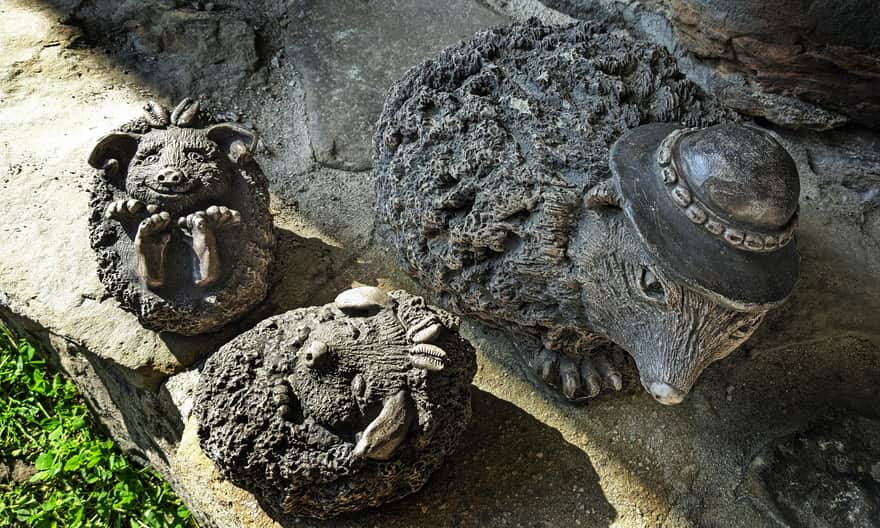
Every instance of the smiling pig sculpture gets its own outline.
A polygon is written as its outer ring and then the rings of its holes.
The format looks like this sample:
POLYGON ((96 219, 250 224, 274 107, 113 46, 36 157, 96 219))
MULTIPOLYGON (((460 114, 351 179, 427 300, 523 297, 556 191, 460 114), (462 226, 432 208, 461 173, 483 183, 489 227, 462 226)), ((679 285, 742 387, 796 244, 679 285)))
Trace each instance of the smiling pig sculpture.
POLYGON ((458 319, 449 313, 426 305, 422 299, 402 291, 386 293, 371 286, 343 291, 333 303, 320 307, 301 308, 267 319, 225 345, 205 363, 195 405, 201 446, 227 479, 253 493, 272 517, 284 521, 296 516, 329 517, 398 499, 419 489, 455 447, 470 418, 470 383, 476 371, 475 350, 457 333, 458 319))
POLYGON ((604 386, 620 390, 623 381, 617 369, 599 352, 611 341, 634 357, 644 388, 663 404, 680 403, 707 365, 729 354, 755 331, 767 311, 785 300, 798 275, 798 257, 793 240, 800 184, 793 160, 768 132, 746 125, 686 80, 664 49, 628 38, 597 22, 552 29, 532 22, 487 31, 413 69, 391 88, 374 138, 378 233, 397 249, 405 269, 432 293, 439 304, 505 328, 538 336, 544 346, 526 352, 528 364, 572 401, 594 397, 604 386))
POLYGON ((264 177, 251 159, 257 137, 250 131, 230 123, 211 123, 200 113, 198 102, 187 98, 171 112, 157 103, 146 104, 143 116, 99 140, 90 155, 88 163, 100 171, 92 192, 91 243, 98 256, 99 276, 110 293, 116 296, 124 308, 136 313, 145 327, 189 335, 213 331, 244 313, 264 298, 268 289, 268 275, 273 255, 274 237, 264 177))

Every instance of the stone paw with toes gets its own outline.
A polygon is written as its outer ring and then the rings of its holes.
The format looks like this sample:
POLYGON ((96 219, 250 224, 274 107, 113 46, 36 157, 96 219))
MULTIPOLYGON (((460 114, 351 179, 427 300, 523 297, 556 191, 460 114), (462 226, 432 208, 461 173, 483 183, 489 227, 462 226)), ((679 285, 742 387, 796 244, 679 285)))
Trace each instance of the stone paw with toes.
POLYGON ((198 275, 195 279, 195 284, 200 287, 205 287, 214 283, 220 278, 221 272, 220 257, 217 246, 216 231, 223 227, 241 223, 241 216, 238 211, 222 206, 210 206, 204 211, 199 211, 180 218, 178 224, 182 231, 192 238, 192 246, 198 262, 197 270, 198 275))
POLYGON ((139 216, 146 210, 146 205, 142 201, 135 199, 121 199, 112 202, 108 205, 105 211, 105 217, 109 219, 115 219, 121 221, 126 221, 139 216))
POLYGON ((171 224, 171 215, 167 212, 163 211, 152 214, 140 222, 134 244, 138 261, 138 273, 149 287, 154 288, 163 285, 165 272, 164 267, 166 251, 171 235, 169 228, 171 224))
POLYGON ((531 366, 545 383, 560 390, 567 399, 578 403, 597 396, 603 388, 618 391, 622 389, 622 376, 618 369, 602 354, 596 354, 585 356, 573 356, 554 350, 544 348, 536 356, 531 366))

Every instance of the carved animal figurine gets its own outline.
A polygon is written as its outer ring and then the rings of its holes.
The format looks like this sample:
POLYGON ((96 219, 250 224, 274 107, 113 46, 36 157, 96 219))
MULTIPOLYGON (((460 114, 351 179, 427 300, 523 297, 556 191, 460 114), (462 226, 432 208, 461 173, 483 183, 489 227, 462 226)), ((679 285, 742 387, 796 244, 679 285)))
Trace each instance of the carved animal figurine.
POLYGON ((739 123, 737 116, 719 107, 678 71, 672 58, 661 48, 621 36, 596 22, 551 29, 531 22, 488 31, 412 69, 390 89, 374 141, 379 234, 398 250, 404 268, 432 293, 440 305, 512 330, 539 336, 544 347, 526 353, 526 359, 544 381, 559 388, 568 399, 580 401, 597 395, 603 387, 621 389, 621 374, 601 352, 610 340, 633 356, 644 387, 662 404, 680 403, 707 365, 728 355, 755 331, 767 311, 787 298, 797 278, 798 259, 793 238, 800 183, 791 157, 768 133, 739 123))
POLYGON ((89 164, 101 171, 92 192, 91 243, 98 256, 100 279, 126 310, 136 313, 147 328, 190 335, 213 331, 249 310, 266 296, 275 240, 265 180, 251 157, 256 141, 255 133, 230 123, 212 123, 200 113, 197 102, 186 98, 171 112, 155 102, 146 104, 143 117, 100 139, 89 156, 89 164))
POLYGON ((332 304, 295 310, 267 319, 225 345, 204 364, 194 409, 202 448, 229 481, 253 493, 268 513, 285 524, 298 515, 325 518, 395 500, 419 489, 453 449, 470 418, 470 383, 476 370, 474 349, 457 333, 458 319, 447 312, 427 306, 422 299, 402 291, 385 292, 372 286, 343 291, 332 304))

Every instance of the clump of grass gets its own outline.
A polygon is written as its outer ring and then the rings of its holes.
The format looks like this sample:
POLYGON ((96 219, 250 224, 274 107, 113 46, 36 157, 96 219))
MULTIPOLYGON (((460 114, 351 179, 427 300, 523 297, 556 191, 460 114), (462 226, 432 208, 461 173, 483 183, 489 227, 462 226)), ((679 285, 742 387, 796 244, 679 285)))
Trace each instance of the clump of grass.
POLYGON ((32 345, 23 340, 17 341, 0 325, 0 462, 8 467, 14 464, 26 470, 7 482, 0 482, 0 526, 53 527, 129 527, 134 528, 197 527, 190 512, 178 499, 167 484, 151 470, 134 467, 108 437, 103 436, 72 383, 56 373, 50 373, 32 345))

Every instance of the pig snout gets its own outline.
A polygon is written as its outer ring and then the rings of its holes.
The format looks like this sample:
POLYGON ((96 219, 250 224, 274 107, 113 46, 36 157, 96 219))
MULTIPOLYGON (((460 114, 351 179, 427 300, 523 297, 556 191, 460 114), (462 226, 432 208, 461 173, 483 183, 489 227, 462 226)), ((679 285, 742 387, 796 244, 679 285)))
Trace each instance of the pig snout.
POLYGON ((186 173, 178 167, 167 166, 154 173, 150 179, 151 187, 155 190, 160 192, 178 194, 187 192, 191 190, 195 181, 188 177, 186 173))

